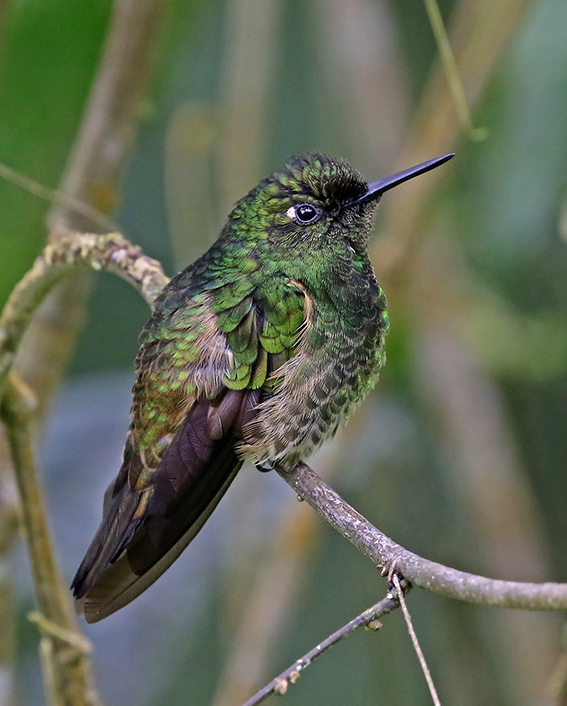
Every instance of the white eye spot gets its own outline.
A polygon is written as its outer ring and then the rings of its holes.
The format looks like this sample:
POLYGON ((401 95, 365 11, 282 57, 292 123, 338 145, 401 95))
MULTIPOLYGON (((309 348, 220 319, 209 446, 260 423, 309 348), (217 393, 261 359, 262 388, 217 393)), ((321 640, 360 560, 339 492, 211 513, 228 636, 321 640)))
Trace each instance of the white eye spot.
POLYGON ((321 208, 309 203, 301 203, 296 206, 292 206, 286 211, 286 215, 300 225, 307 225, 319 220, 323 213, 321 208))

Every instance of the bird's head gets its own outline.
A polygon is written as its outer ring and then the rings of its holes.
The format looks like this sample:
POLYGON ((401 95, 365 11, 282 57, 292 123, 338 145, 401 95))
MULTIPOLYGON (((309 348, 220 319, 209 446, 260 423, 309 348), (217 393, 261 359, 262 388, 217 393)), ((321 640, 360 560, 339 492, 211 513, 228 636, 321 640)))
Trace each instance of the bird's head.
POLYGON ((290 157, 283 168, 273 172, 237 203, 228 221, 228 231, 237 231, 238 236, 261 245, 268 245, 273 252, 279 254, 285 251, 287 256, 312 258, 315 253, 336 254, 343 252, 363 254, 366 250, 371 229, 374 209, 384 192, 449 160, 454 154, 448 154, 374 182, 368 183, 361 174, 342 158, 309 151, 303 155, 290 157))

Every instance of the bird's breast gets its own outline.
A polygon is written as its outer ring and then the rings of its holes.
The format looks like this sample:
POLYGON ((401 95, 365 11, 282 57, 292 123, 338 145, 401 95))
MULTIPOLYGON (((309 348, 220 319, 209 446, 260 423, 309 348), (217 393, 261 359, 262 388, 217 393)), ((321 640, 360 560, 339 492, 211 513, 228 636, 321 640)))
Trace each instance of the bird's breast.
POLYGON ((318 448, 323 441, 333 435, 376 382, 384 360, 384 337, 387 330, 386 302, 382 289, 369 283, 359 291, 357 301, 343 297, 319 296, 306 287, 309 303, 301 337, 294 356, 275 372, 278 379, 277 390, 259 404, 256 417, 245 430, 242 454, 258 465, 271 466, 278 464, 291 467, 318 448))

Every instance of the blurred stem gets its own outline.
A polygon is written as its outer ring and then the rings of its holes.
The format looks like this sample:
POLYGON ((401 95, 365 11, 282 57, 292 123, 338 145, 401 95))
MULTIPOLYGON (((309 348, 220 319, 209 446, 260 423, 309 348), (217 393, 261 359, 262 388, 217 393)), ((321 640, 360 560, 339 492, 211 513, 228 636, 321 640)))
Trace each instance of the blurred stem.
MULTIPOLYGON (((121 177, 134 143, 147 95, 158 40, 160 36, 168 0, 115 0, 112 17, 101 64, 86 106, 83 120, 59 187, 66 194, 92 205, 107 215, 115 209, 121 177)), ((60 227, 84 231, 91 230, 94 225, 64 204, 55 204, 48 218, 55 238, 60 227)))
POLYGON ((47 699, 58 706, 97 706, 101 703, 96 692, 90 658, 90 644, 78 631, 70 595, 63 584, 57 569, 49 537, 43 493, 35 473, 30 426, 30 414, 33 403, 29 391, 15 377, 11 377, 2 404, 1 415, 6 428, 19 491, 22 523, 27 541, 35 587, 37 604, 41 613, 38 622, 42 635, 40 650, 44 667, 44 679, 47 699))
POLYGON ((255 185, 261 175, 261 156, 264 152, 266 128, 266 108, 269 88, 273 85, 274 66, 278 44, 276 36, 281 0, 265 0, 259 3, 254 0, 233 0, 226 4, 226 26, 228 31, 220 92, 220 113, 225 117, 218 146, 220 207, 222 213, 227 213, 244 193, 255 185))
POLYGON ((564 624, 562 638, 562 649, 560 654, 553 669, 552 674, 547 685, 546 692, 550 694, 552 702, 552 706, 567 706, 567 626, 564 624))
MULTIPOLYGON (((68 198, 77 199, 104 214, 110 214, 114 210, 121 178, 133 145, 147 93, 155 52, 167 6, 167 0, 115 0, 102 60, 85 111, 82 123, 58 190, 66 194, 66 200, 57 202, 48 217, 50 243, 66 236, 68 228, 89 231, 98 224, 68 205, 68 198)), ((38 312, 31 326, 17 364, 18 375, 32 388, 37 397, 40 417, 53 389, 58 382, 74 344, 77 332, 83 319, 89 278, 71 279, 52 294, 38 312)))
POLYGON ((464 91, 455 59, 436 0, 425 0, 425 5, 437 44, 440 58, 446 75, 448 86, 452 96, 460 127, 470 139, 480 139, 488 135, 484 129, 475 129, 464 91))
MULTIPOLYGON (((262 558, 250 581, 243 604, 239 604, 237 625, 231 637, 232 647, 229 652, 212 702, 214 706, 231 706, 242 703, 261 682, 273 652, 285 630, 297 596, 305 580, 305 572, 319 540, 320 528, 316 515, 306 510, 300 503, 294 502, 274 530, 270 548, 262 558)), ((284 678, 281 674, 278 681, 284 678)))
MULTIPOLYGON (((482 100, 486 86, 500 64, 499 60, 529 5, 529 0, 460 0, 451 17, 449 36, 464 93, 472 112, 482 100)), ((417 254, 416 242, 423 237, 423 216, 440 179, 449 177, 451 168, 431 172, 426 178, 418 179, 389 195, 382 229, 391 238, 379 240, 371 249, 371 258, 380 264, 380 273, 385 290, 391 295, 395 288, 400 288, 403 279, 408 273, 417 254)), ((404 167, 455 149, 462 128, 454 117, 453 98, 442 65, 439 61, 431 74, 405 149, 400 156, 399 164, 404 167)))
POLYGON ((14 597, 12 587, 12 580, 11 551, 13 543, 18 535, 17 494, 11 471, 4 461, 0 458, 0 706, 9 706, 12 702, 12 683, 14 640, 14 597))
POLYGON ((533 501, 513 432, 509 426, 501 392, 476 358, 474 346, 466 336, 471 304, 476 305, 479 290, 482 286, 466 268, 458 246, 452 238, 442 236, 443 226, 439 226, 436 236, 429 239, 427 246, 420 248, 420 269, 414 273, 407 299, 413 325, 414 387, 439 442, 438 446, 447 460, 449 483, 473 527, 471 541, 489 572, 507 575, 520 572, 523 578, 540 580, 548 573, 550 563, 542 536, 541 521, 533 501))
POLYGON ((321 53, 324 57, 322 77, 332 98, 326 107, 326 119, 337 133, 337 143, 351 156, 353 164, 357 164, 363 173, 390 165, 399 152, 408 129, 409 101, 410 92, 396 24, 392 15, 392 5, 386 0, 319 0, 312 4, 316 13, 317 35, 321 35, 321 53))

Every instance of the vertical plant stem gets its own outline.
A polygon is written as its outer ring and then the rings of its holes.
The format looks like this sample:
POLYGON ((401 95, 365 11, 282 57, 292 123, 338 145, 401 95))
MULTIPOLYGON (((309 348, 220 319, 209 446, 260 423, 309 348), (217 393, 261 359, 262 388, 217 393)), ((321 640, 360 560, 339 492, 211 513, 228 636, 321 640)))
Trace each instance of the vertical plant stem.
POLYGON ((274 74, 274 63, 276 58, 278 19, 280 8, 280 0, 269 0, 259 3, 254 0, 234 0, 226 5, 228 35, 226 39, 227 48, 221 77, 220 104, 225 119, 218 151, 220 178, 221 210, 223 214, 230 211, 235 201, 261 178, 261 156, 263 152, 266 130, 266 109, 269 87, 274 74))
MULTIPOLYGON (((60 185, 60 191, 93 207, 103 214, 111 214, 115 208, 121 178, 133 146, 147 93, 157 45, 168 4, 168 0, 116 0, 100 67, 87 104, 81 127, 60 185)), ((71 279, 54 291, 38 311, 28 333, 17 364, 18 375, 32 388, 38 400, 40 414, 44 409, 52 391, 58 382, 67 361, 83 318, 89 278, 71 279)), ((56 203, 48 217, 50 229, 49 241, 53 242, 65 236, 70 228, 85 231, 101 229, 98 223, 73 209, 66 200, 56 203)))
MULTIPOLYGON (((30 417, 32 412, 31 393, 11 372, 15 354, 34 312, 53 287, 79 270, 104 269, 125 279, 137 289, 150 305, 167 280, 159 263, 145 256, 139 247, 133 245, 117 234, 102 236, 78 233, 47 246, 32 268, 14 289, 0 316, 0 414, 5 424, 19 495, 22 523, 27 540, 39 612, 34 614, 33 619, 42 634, 40 649, 46 693, 51 703, 61 706, 94 706, 100 703, 93 685, 92 669, 88 656, 91 647, 78 632, 70 595, 58 573, 49 535, 42 489, 35 472, 30 427, 30 417)), ((3 571, 11 538, 15 533, 13 520, 15 501, 11 502, 7 468, 0 466, 0 638, 0 670, 8 663, 10 624, 3 620, 9 610, 3 571)))
POLYGON ((469 137, 474 138, 475 130, 455 60, 438 5, 436 0, 425 0, 425 5, 437 44, 439 52, 439 56, 444 68, 448 86, 452 96, 454 105, 461 128, 469 137))
MULTIPOLYGON (((83 121, 61 182, 61 191, 90 204, 107 215, 114 210, 121 178, 132 149, 148 91, 152 67, 168 1, 164 0, 116 0, 101 64, 86 107, 83 121)), ((49 215, 49 221, 53 231, 52 237, 57 237, 57 230, 61 227, 87 231, 93 229, 93 224, 83 216, 75 213, 65 204, 56 204, 49 215)))
MULTIPOLYGON (((530 3, 529 0, 462 0, 456 5, 450 24, 449 35, 461 81, 472 114, 481 101, 489 81, 498 68, 500 59, 530 3)), ((383 226, 385 233, 392 236, 389 241, 381 240, 370 250, 373 261, 381 263, 380 269, 385 289, 392 296, 393 287, 399 286, 417 254, 414 244, 423 236, 423 227, 417 228, 417 224, 422 224, 425 211, 438 183, 448 169, 440 169, 392 193, 387 201, 383 226)), ((400 156, 399 164, 405 167, 454 149, 462 129, 455 115, 452 95, 442 65, 439 61, 432 71, 404 151, 400 156)))
POLYGON ((17 507, 17 495, 11 471, 2 459, 0 459, 0 706, 7 706, 11 703, 13 682, 14 624, 14 598, 12 586, 11 555, 12 545, 18 534, 17 507))
POLYGON ((88 656, 90 649, 89 643, 78 633, 71 598, 58 572, 50 540, 42 488, 36 476, 30 427, 31 402, 29 392, 12 376, 2 406, 2 416, 6 427, 21 503, 21 520, 28 546, 39 612, 35 619, 42 634, 40 650, 44 667, 44 678, 47 698, 59 706, 97 706, 101 703, 95 689, 91 662, 88 656))

